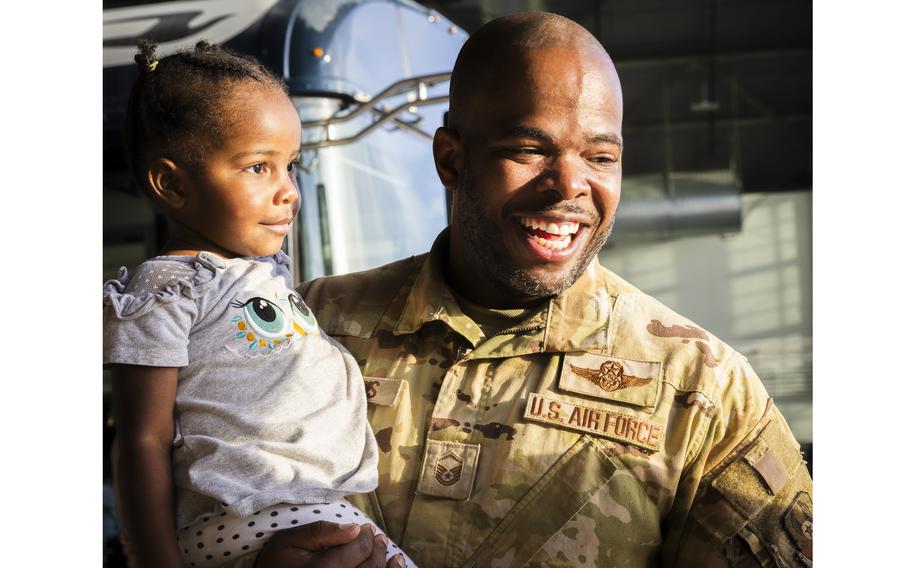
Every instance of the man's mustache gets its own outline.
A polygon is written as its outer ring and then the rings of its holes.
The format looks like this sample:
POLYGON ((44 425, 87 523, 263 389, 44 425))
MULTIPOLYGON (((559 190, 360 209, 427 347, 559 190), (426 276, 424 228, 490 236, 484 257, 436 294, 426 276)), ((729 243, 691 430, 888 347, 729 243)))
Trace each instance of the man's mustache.
POLYGON ((582 207, 579 204, 572 201, 558 201, 548 205, 544 206, 534 211, 533 214, 545 214, 549 213, 554 214, 576 215, 584 217, 588 223, 593 225, 600 218, 598 213, 582 207))

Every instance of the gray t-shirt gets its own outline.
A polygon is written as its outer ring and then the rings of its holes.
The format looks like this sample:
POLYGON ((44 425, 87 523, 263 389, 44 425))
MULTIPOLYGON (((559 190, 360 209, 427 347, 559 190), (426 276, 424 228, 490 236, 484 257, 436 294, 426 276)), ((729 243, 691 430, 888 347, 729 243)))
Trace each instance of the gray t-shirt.
POLYGON ((178 529, 203 516, 224 510, 241 517, 277 503, 319 503, 373 490, 377 484, 377 445, 366 418, 366 400, 363 380, 356 361, 340 344, 321 332, 313 314, 293 289, 288 257, 282 252, 272 257, 225 259, 204 251, 195 257, 166 256, 149 259, 128 276, 126 269, 104 286, 104 364, 112 363, 179 368, 174 414, 176 430, 173 454, 178 529))

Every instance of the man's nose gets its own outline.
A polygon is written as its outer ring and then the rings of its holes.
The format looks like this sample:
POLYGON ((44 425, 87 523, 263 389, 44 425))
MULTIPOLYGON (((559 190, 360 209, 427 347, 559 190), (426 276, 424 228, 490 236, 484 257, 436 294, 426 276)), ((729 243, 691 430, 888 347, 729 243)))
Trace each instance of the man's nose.
POLYGON ((570 200, 590 192, 590 187, 586 176, 585 169, 580 157, 562 154, 554 158, 549 173, 546 177, 545 190, 559 193, 563 200, 570 200))

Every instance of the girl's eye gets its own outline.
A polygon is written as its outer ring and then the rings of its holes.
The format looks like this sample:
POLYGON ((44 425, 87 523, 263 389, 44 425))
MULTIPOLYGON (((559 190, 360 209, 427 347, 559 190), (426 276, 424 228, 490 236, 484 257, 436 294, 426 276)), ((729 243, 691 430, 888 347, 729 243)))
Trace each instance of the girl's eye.
POLYGON ((287 169, 288 173, 292 173, 296 170, 298 166, 298 162, 295 161, 288 164, 287 169))
POLYGON ((248 167, 247 169, 251 171, 256 174, 261 174, 263 173, 265 169, 265 165, 261 163, 259 163, 248 167))
POLYGON ((245 319, 252 330, 261 336, 272 339, 281 337, 284 335, 287 324, 287 319, 281 308, 272 302, 260 297, 255 297, 246 301, 242 306, 245 319))

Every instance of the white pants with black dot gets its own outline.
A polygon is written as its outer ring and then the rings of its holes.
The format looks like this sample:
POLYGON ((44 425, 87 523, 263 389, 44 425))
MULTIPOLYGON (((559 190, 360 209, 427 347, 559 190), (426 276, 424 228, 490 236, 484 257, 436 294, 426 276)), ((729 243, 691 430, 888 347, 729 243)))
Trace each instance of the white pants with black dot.
MULTIPOLYGON (((218 566, 236 558, 261 549, 276 531, 322 520, 340 524, 371 524, 375 534, 384 534, 364 513, 346 501, 336 501, 331 503, 307 505, 278 504, 262 510, 243 518, 234 517, 224 512, 202 518, 193 524, 176 532, 186 566, 201 568, 218 566)), ((408 568, 417 568, 412 560, 396 545, 390 541, 388 546, 387 559, 402 553, 408 568)))

